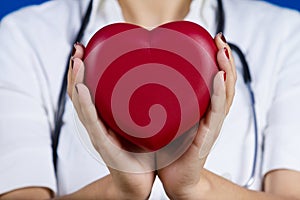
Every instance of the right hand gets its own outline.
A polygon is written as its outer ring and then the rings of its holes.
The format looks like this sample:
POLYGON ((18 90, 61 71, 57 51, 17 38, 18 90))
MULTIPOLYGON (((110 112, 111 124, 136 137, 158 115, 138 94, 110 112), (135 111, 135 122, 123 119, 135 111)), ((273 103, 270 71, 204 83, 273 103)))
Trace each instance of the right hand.
POLYGON ((154 172, 150 170, 154 164, 154 158, 144 158, 142 159, 129 152, 122 150, 122 145, 120 141, 113 131, 107 128, 98 117, 96 109, 92 101, 89 90, 83 82, 84 78, 84 64, 82 60, 85 48, 79 44, 75 44, 74 46, 76 50, 70 61, 68 76, 68 94, 72 101, 80 120, 86 129, 93 144, 93 145, 108 167, 110 174, 115 194, 117 194, 117 198, 124 198, 128 197, 134 199, 146 199, 150 194, 155 177, 154 172), (119 169, 126 169, 127 173, 123 171, 119 169))
MULTIPOLYGON (((220 70, 216 75, 214 79, 212 96, 210 105, 205 114, 201 119, 199 125, 198 130, 195 130, 196 134, 191 145, 189 147, 179 159, 162 169, 158 170, 158 175, 164 186, 166 193, 173 199, 195 199, 195 195, 199 197, 199 192, 203 187, 203 181, 206 178, 203 172, 205 162, 207 157, 220 133, 224 121, 229 111, 232 104, 235 92, 236 76, 236 67, 231 52, 230 46, 225 41, 222 34, 218 34, 215 38, 216 45, 218 48, 217 59, 220 70)), ((187 134, 186 139, 190 139, 187 134)))

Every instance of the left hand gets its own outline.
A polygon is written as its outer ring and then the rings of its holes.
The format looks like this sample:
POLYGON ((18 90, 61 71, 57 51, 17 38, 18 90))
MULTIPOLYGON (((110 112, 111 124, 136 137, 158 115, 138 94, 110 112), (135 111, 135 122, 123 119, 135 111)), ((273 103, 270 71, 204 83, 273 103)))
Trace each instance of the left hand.
POLYGON ((114 132, 106 126, 98 115, 89 90, 84 83, 84 77, 85 65, 83 61, 83 57, 85 49, 82 45, 76 44, 74 54, 70 62, 68 77, 68 94, 72 101, 77 114, 81 122, 84 126, 88 134, 95 149, 101 156, 110 171, 110 175, 103 177, 97 181, 102 188, 96 188, 95 192, 97 198, 104 199, 110 198, 113 199, 144 199, 148 197, 151 192, 152 186, 156 176, 152 170, 153 168, 154 162, 152 157, 139 157, 129 152, 121 150, 123 148, 123 144, 114 132), (107 188, 103 188, 104 184, 107 188))
POLYGON ((217 56, 217 60, 221 71, 215 76, 213 86, 213 93, 211 99, 211 104, 204 118, 201 119, 196 135, 192 143, 185 153, 177 160, 165 168, 158 170, 158 175, 162 182, 166 192, 171 199, 191 199, 191 197, 195 197, 195 191, 197 191, 197 185, 200 180, 200 172, 203 168, 208 154, 217 138, 220 132, 224 120, 231 106, 235 92, 236 74, 235 65, 231 54, 231 50, 228 44, 222 38, 222 34, 218 34, 215 38, 215 42, 219 50, 217 56))

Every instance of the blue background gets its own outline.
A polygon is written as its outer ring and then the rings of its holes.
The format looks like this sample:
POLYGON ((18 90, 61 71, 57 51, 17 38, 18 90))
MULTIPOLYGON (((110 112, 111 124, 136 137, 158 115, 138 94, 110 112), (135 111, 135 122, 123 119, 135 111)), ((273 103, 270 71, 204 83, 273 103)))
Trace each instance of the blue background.
MULTIPOLYGON (((39 4, 47 0, 0 0, 0 19, 7 14, 17 9, 27 5, 34 4, 39 4)), ((300 0, 266 0, 272 3, 277 4, 281 6, 292 8, 297 10, 300 11, 300 0)), ((244 0, 240 0, 242 1, 244 0)))

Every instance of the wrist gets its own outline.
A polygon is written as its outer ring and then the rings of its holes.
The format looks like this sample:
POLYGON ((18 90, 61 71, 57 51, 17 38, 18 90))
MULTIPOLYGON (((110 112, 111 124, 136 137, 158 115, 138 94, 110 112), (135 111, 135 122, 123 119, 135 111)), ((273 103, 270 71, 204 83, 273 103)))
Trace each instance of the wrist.
POLYGON ((202 197, 197 189, 198 188, 197 186, 198 184, 194 186, 185 187, 187 188, 182 188, 182 190, 174 192, 167 192, 168 197, 172 200, 197 200, 202 197))
POLYGON ((149 195, 150 197, 151 190, 149 191, 145 190, 145 189, 138 186, 137 187, 129 186, 125 186, 127 185, 120 182, 122 181, 118 181, 112 180, 112 188, 110 194, 109 193, 108 197, 115 197, 111 199, 129 200, 133 199, 142 200, 148 199, 149 195))
POLYGON ((180 189, 181 190, 177 190, 170 192, 171 191, 168 192, 166 191, 169 198, 173 200, 193 200, 206 199, 207 195, 211 189, 211 185, 209 182, 209 181, 203 172, 201 172, 205 170, 201 170, 200 177, 200 178, 198 182, 192 185, 190 185, 180 189))

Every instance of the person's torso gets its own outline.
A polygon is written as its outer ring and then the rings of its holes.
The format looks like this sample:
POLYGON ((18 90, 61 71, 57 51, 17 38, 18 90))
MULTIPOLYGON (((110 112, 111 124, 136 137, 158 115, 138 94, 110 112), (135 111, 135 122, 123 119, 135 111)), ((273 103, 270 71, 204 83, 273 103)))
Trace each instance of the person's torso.
MULTIPOLYGON (((225 28, 224 32, 227 37, 228 41, 237 44, 245 54, 248 61, 253 80, 253 86, 256 99, 256 103, 255 107, 257 111, 259 140, 258 141, 259 146, 258 151, 255 182, 252 189, 261 189, 262 178, 260 172, 263 138, 263 133, 266 123, 268 108, 272 98, 275 80, 273 66, 276 66, 276 53, 275 48, 271 48, 266 44, 266 40, 271 41, 277 35, 267 35, 266 30, 262 26, 269 23, 273 23, 271 19, 258 15, 258 4, 245 2, 240 4, 236 1, 225 1, 225 28), (261 32, 257 26, 258 20, 261 23, 261 32), (251 4, 251 9, 245 9, 251 4), (239 22, 244 19, 244 23, 239 22)), ((252 168, 255 142, 254 141, 254 128, 250 97, 246 86, 243 79, 243 70, 239 59, 235 56, 238 78, 236 86, 236 93, 231 110, 225 121, 219 138, 210 153, 205 167, 210 170, 240 185, 245 184, 251 173, 252 168)), ((86 185, 110 173, 104 163, 100 163, 89 153, 80 140, 76 123, 74 119, 75 110, 73 108, 70 100, 68 98, 64 118, 65 124, 62 129, 58 151, 58 185, 60 194, 65 194, 73 192, 86 185)), ((44 37, 58 37, 56 44, 48 44, 52 47, 60 50, 50 58, 41 58, 46 64, 45 69, 50 70, 48 80, 51 86, 49 90, 51 97, 54 103, 58 97, 63 71, 64 72, 68 54, 68 48, 71 47, 72 39, 79 28, 80 16, 85 10, 85 6, 81 8, 76 7, 73 11, 66 14, 60 14, 65 17, 68 16, 69 21, 62 21, 60 26, 54 27, 58 29, 57 35, 47 35, 44 37), (75 18, 70 17, 80 9, 82 13, 77 14, 75 18), (69 34, 67 38, 59 37, 59 33, 64 34, 69 34), (66 52, 63 56, 58 53, 63 51, 66 52)), ((122 21, 121 12, 116 1, 106 1, 102 6, 105 13, 101 13, 93 18, 95 18, 87 28, 84 38, 82 42, 86 45, 90 37, 100 28, 110 23, 122 21)), ((186 19, 200 24, 209 29, 209 31, 213 36, 215 33, 215 25, 207 24, 201 18, 201 2, 198 0, 193 2, 194 7, 190 12, 186 19)), ((158 180, 154 187, 152 194, 153 199, 163 198, 164 195, 162 187, 158 180)), ((68 1, 59 3, 62 12, 64 7, 68 10, 74 5, 68 1)), ((207 15, 212 17, 215 4, 213 2, 210 8, 208 8, 207 15)), ((271 11, 265 10, 263 11, 272 13, 276 10, 270 6, 265 6, 271 11)), ((51 23, 51 17, 46 16, 46 19, 51 23)), ((87 2, 78 4, 87 4, 87 2)))

